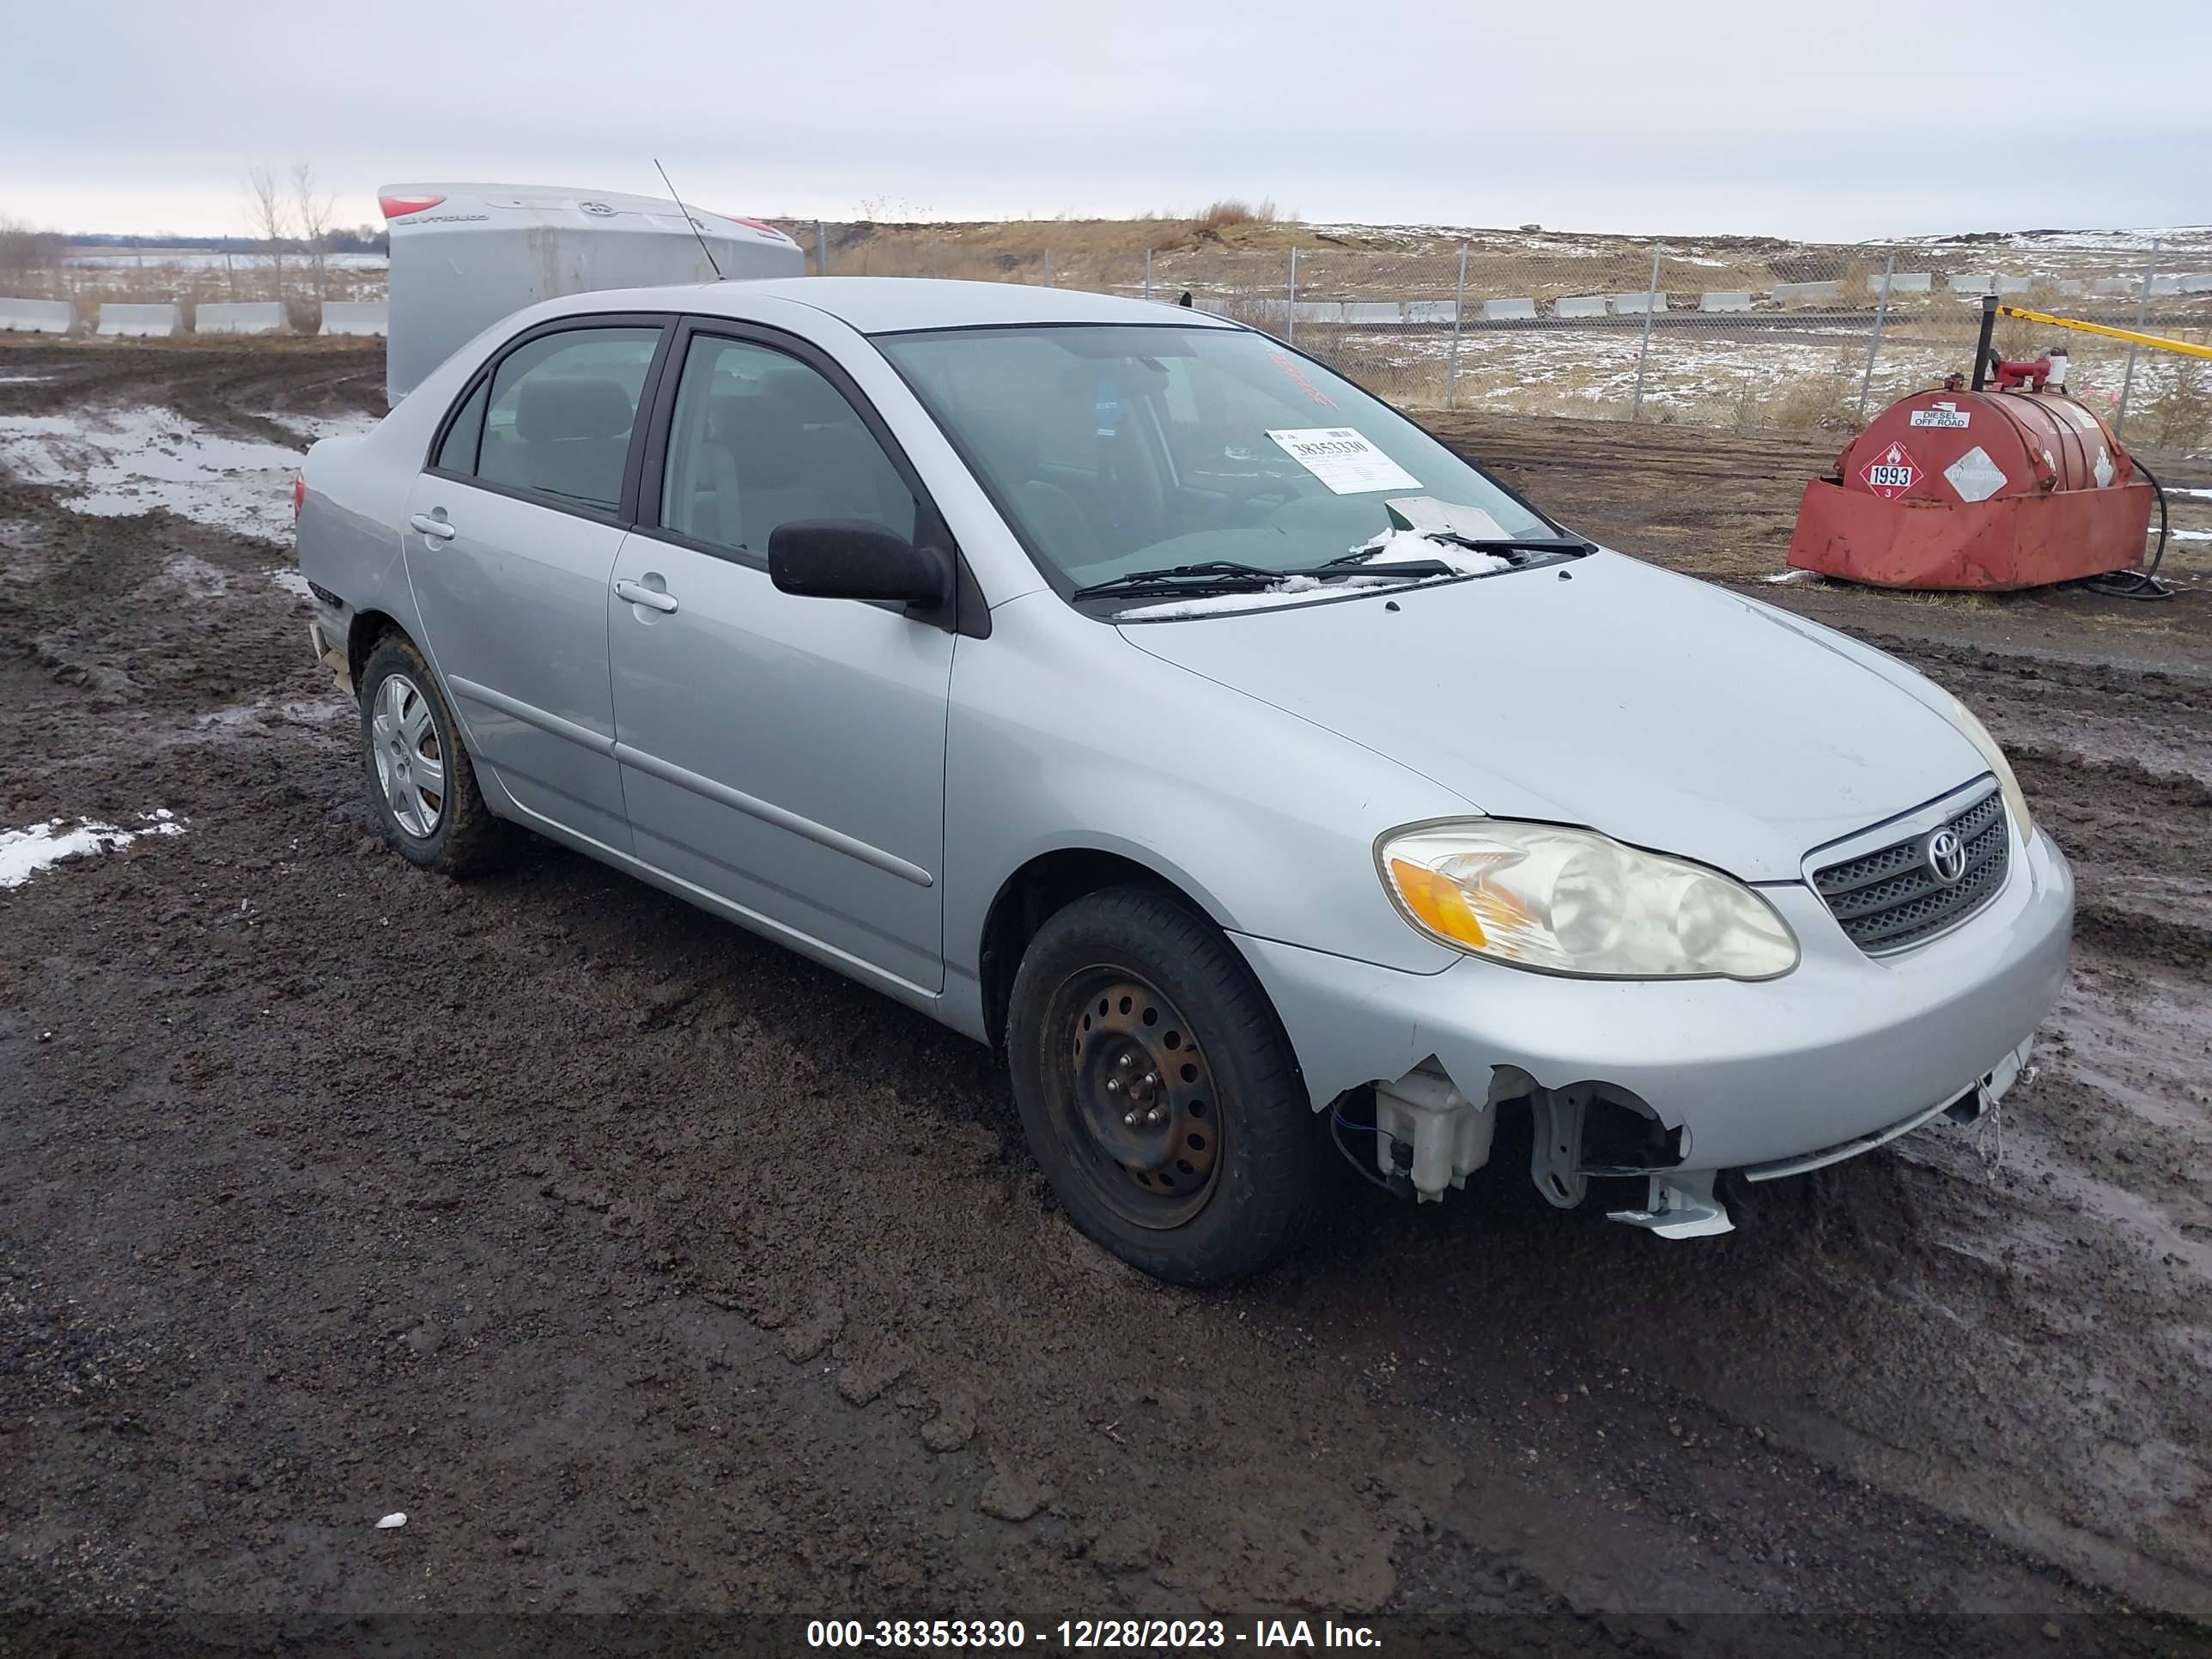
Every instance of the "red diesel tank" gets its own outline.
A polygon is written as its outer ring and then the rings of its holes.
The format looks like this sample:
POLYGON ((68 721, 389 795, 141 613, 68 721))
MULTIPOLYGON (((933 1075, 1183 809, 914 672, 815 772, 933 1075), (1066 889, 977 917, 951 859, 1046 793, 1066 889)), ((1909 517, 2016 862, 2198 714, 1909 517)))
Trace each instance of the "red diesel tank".
POLYGON ((2087 406, 2057 391, 1934 390, 1913 393, 1886 408, 1843 450, 1835 477, 1808 482, 1790 545, 1789 564, 1855 582, 1920 589, 2019 589, 2134 568, 2143 554, 2154 493, 2104 422, 2087 406))

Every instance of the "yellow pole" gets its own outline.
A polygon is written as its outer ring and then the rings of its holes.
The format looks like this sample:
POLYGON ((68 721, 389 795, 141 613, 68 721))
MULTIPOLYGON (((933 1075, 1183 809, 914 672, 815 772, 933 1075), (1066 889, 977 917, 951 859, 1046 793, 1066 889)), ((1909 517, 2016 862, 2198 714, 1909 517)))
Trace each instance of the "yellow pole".
POLYGON ((2043 313, 2019 307, 2000 305, 1997 308, 2000 314, 2035 324, 2057 326, 2205 359, 2212 359, 2212 347, 2162 337, 2043 313))

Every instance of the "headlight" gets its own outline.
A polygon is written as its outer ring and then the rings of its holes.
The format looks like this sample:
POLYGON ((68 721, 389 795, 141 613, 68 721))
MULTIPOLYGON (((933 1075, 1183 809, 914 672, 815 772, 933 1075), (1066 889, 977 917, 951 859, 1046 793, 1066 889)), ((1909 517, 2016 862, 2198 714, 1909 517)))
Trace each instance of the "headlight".
POLYGON ((1798 945, 1786 922, 1763 897, 1735 879, 1703 866, 1633 848, 1592 831, 1497 819, 1474 819, 1409 828, 1387 835, 1376 845, 1376 860, 1387 889, 1416 928, 1456 949, 1509 965, 1569 975, 1638 979, 1717 976, 1754 981, 1788 973, 1799 961, 1798 945))
POLYGON ((2024 794, 2001 748, 1979 720, 1954 696, 1948 712, 1953 724, 1973 744, 1999 782, 2001 792, 2024 845, 2033 842, 2035 833, 2024 794))

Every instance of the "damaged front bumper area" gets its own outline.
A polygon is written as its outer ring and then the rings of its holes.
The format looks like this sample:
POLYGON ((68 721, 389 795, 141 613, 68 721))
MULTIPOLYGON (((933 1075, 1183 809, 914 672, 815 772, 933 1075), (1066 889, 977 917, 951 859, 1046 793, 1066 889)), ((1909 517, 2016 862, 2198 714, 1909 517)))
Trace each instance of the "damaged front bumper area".
POLYGON ((1804 955, 1793 974, 1765 981, 1599 981, 1519 971, 1469 957, 1432 975, 1410 974, 1245 935, 1236 938, 1285 1021, 1316 1109, 1334 1109, 1349 1092, 1373 1091, 1375 1168, 1425 1200, 1438 1200, 1488 1159, 1498 1112, 1524 1104, 1532 1116, 1531 1176, 1546 1199, 1562 1208, 1582 1203, 1593 1176, 1637 1176, 1647 1182, 1645 1204, 1612 1215, 1670 1238, 1728 1231, 1731 1224, 1713 1182, 1724 1170, 1753 1182, 1802 1172, 1861 1153, 1942 1115, 1968 1122, 1989 1110, 2023 1073, 2035 1027, 2056 1000, 2065 971, 2073 911, 2071 872, 2046 836, 2015 853, 2008 887, 1972 922, 1912 951, 1875 959, 1852 945, 1810 888, 1784 884, 1761 889, 1796 932, 1804 955))

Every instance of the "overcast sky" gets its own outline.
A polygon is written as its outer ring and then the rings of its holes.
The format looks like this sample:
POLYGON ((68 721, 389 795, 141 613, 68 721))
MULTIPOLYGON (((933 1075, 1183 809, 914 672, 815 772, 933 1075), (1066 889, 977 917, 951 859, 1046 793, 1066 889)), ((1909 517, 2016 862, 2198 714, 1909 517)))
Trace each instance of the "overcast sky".
POLYGON ((688 198, 721 212, 841 219, 1111 216, 1261 197, 1316 221, 1857 237, 1990 228, 2138 227, 2212 222, 2212 6, 2203 0, 2136 0, 2122 12, 2037 3, 1688 0, 1277 0, 1131 5, 1052 0, 629 0, 621 4, 105 0, 88 7, 0 1, 0 213, 67 231, 215 234, 242 230, 240 180, 248 167, 309 161, 338 193, 341 221, 370 221, 380 182, 485 179, 653 191, 657 154, 688 198))

